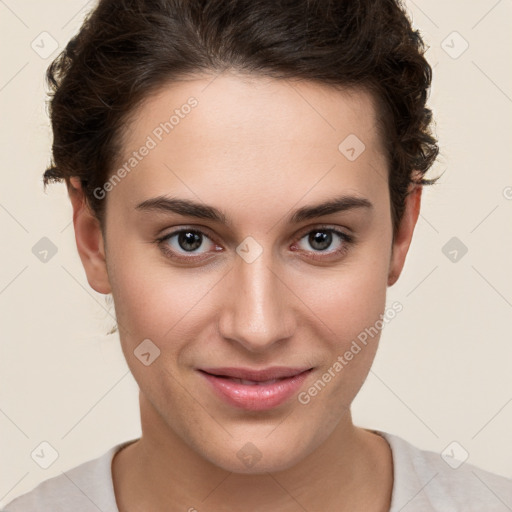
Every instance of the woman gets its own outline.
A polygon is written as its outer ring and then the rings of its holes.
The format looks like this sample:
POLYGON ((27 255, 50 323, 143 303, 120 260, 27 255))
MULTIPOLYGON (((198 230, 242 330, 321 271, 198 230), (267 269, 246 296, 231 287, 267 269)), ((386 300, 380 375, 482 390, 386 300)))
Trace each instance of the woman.
POLYGON ((91 288, 103 294, 112 293, 123 353, 140 390, 142 437, 116 446, 103 455, 44 483, 7 506, 9 512, 30 510, 117 511, 382 511, 508 510, 512 503, 512 481, 464 463, 454 471, 437 453, 422 451, 393 434, 359 428, 352 421, 350 406, 370 371, 383 325, 402 310, 399 303, 386 306, 386 290, 400 277, 420 210, 422 187, 435 182, 424 177, 438 153, 426 100, 432 75, 419 34, 413 30, 400 4, 391 0, 274 2, 262 1, 102 0, 47 72, 52 88, 53 165, 45 172, 45 182, 65 180, 71 198, 77 247, 91 288))

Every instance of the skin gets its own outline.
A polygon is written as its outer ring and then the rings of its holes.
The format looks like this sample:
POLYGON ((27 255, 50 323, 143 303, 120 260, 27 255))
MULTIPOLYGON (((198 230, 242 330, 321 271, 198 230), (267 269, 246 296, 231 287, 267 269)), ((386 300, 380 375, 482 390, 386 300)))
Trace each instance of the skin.
MULTIPOLYGON (((194 95, 199 104, 107 195, 105 233, 84 202, 79 182, 74 178, 70 190, 77 247, 90 285, 98 292, 113 295, 122 348, 131 371, 140 388, 142 437, 115 455, 112 468, 116 498, 121 512, 144 510, 188 511, 379 511, 389 510, 393 480, 392 452, 383 437, 354 425, 349 408, 369 373, 380 337, 373 338, 306 406, 294 398, 274 409, 255 413, 232 407, 215 396, 197 371, 198 367, 242 366, 256 368, 281 365, 315 367, 300 390, 308 390, 349 347, 354 339, 384 314, 387 287, 395 283, 402 270, 419 213, 422 187, 416 185, 408 196, 404 215, 393 243, 386 161, 376 123, 372 97, 363 91, 341 91, 309 82, 296 83, 225 73, 219 77, 198 76, 168 85, 146 100, 133 115, 123 141, 122 164, 172 112, 194 95), (164 194, 200 202, 222 209, 231 225, 168 213, 143 212, 134 209, 141 201, 164 194), (367 198, 374 207, 353 209, 290 225, 286 220, 293 210, 344 194, 367 198), (204 231, 203 244, 192 253, 196 263, 168 259, 154 240, 185 226, 204 231), (354 234, 343 255, 332 255, 345 242, 334 235, 326 251, 317 250, 307 235, 326 226, 354 234), (354 161, 349 161, 337 147, 350 134, 356 134, 367 149, 354 161), (159 346, 160 356, 147 367, 132 353, 145 338, 159 346), (262 249, 260 257, 248 264, 235 250, 248 235, 254 238, 262 249), (248 441, 257 447, 262 459, 248 468, 236 454, 248 441)), ((185 258, 192 256, 174 238, 163 243, 185 258)))

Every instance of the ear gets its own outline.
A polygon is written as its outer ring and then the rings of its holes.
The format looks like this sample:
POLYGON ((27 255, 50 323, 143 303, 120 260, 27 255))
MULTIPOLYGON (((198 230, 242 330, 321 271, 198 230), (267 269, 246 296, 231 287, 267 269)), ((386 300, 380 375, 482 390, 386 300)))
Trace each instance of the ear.
POLYGON ((412 238, 415 226, 419 215, 421 203, 422 185, 413 185, 406 197, 404 213, 393 243, 388 276, 388 286, 392 286, 398 279, 402 271, 412 238))
POLYGON ((111 293, 111 289, 108 277, 103 237, 100 224, 98 220, 92 212, 86 201, 79 178, 75 177, 71 177, 68 187, 68 192, 73 208, 73 220, 76 242, 79 255, 85 270, 89 285, 96 291, 103 294, 107 294, 111 293))

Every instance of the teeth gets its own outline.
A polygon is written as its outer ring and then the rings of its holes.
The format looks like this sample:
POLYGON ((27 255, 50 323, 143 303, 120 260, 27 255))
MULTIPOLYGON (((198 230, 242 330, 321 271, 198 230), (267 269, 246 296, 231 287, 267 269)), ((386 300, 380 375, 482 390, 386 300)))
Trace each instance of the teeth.
POLYGON ((281 379, 274 379, 266 381, 254 381, 242 379, 234 378, 230 379, 236 382, 245 385, 267 385, 272 384, 276 382, 281 379))

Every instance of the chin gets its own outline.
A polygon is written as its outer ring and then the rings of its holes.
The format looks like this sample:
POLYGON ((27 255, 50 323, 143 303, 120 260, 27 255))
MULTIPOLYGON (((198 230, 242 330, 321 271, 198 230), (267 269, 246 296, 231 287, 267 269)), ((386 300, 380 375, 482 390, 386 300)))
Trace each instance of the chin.
POLYGON ((220 453, 218 450, 212 451, 212 444, 205 446, 206 450, 202 450, 203 455, 213 464, 227 471, 238 474, 249 474, 253 475, 278 472, 287 470, 294 466, 308 455, 315 447, 308 448, 304 443, 304 435, 297 432, 294 443, 292 434, 284 433, 279 436, 275 435, 274 439, 270 442, 267 431, 263 436, 255 436, 245 435, 239 440, 230 437, 227 442, 212 443, 215 448, 225 446, 220 453))

